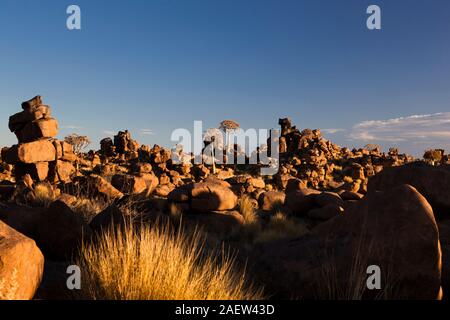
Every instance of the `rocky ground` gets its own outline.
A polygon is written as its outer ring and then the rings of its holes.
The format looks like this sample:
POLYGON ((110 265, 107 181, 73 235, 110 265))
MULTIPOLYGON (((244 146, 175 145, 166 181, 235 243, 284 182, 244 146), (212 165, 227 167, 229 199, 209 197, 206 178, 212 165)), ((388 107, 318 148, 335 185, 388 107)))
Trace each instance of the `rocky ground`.
MULTIPOLYGON (((276 299, 438 299, 450 296, 450 162, 443 150, 430 150, 419 160, 392 149, 385 154, 375 146, 352 150, 340 147, 323 138, 319 130, 299 130, 287 119, 280 119, 280 172, 274 176, 259 176, 259 165, 216 165, 173 164, 171 151, 157 145, 150 147, 134 141, 128 131, 119 132, 115 137, 102 140, 100 150, 76 154, 73 144, 53 138, 58 134, 58 124, 39 96, 22 104, 22 111, 9 118, 9 129, 17 135, 18 145, 2 148, 0 166, 0 294, 0 299, 60 299, 68 297, 65 269, 79 250, 80 244, 95 241, 95 235, 112 226, 119 226, 129 221, 135 224, 153 224, 161 220, 178 227, 199 228, 207 235, 206 249, 212 252, 225 245, 237 254, 237 264, 246 265, 252 282, 264 287, 266 296, 276 299), (371 265, 379 266, 382 274, 382 290, 369 290, 366 285, 367 269, 371 265)), ((192 155, 180 154, 184 158, 192 159, 192 155)), ((240 152, 236 145, 235 156, 240 152)))

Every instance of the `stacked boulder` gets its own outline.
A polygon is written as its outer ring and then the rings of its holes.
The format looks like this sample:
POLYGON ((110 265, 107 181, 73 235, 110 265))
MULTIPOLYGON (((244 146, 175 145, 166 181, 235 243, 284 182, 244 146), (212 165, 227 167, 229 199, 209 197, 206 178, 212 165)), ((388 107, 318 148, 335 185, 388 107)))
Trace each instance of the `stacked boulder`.
POLYGON ((25 176, 29 174, 34 181, 69 182, 72 174, 76 171, 72 163, 76 158, 71 145, 63 141, 60 141, 54 138, 58 133, 58 124, 57 120, 51 117, 51 110, 49 106, 44 105, 40 96, 36 97, 28 101, 22 103, 22 111, 10 117, 9 122, 9 129, 14 132, 18 140, 18 144, 11 147, 2 149, 2 158, 4 162, 14 165, 15 176, 17 181, 21 180, 25 176))
POLYGON ((117 132, 119 133, 114 136, 114 140, 110 138, 106 138, 100 141, 101 148, 100 153, 105 157, 116 157, 123 161, 136 159, 138 156, 139 145, 136 141, 132 139, 129 130, 117 132))
POLYGON ((295 177, 301 180, 305 187, 319 189, 339 191, 343 189, 355 192, 366 193, 368 178, 374 175, 387 167, 397 166, 414 161, 413 157, 403 154, 399 154, 398 150, 394 148, 390 149, 388 153, 382 153, 377 146, 351 150, 347 148, 342 148, 322 137, 320 130, 306 129, 302 131, 292 126, 290 118, 278 119, 281 127, 280 148, 281 165, 279 174, 274 178, 278 189, 286 189, 288 181, 295 177))

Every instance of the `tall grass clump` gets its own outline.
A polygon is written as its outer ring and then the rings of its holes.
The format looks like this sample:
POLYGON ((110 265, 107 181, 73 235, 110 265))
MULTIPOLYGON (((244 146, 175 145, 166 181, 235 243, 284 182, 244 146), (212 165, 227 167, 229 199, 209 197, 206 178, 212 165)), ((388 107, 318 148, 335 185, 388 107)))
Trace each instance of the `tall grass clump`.
POLYGON ((203 249, 203 239, 197 231, 187 236, 181 231, 174 231, 167 225, 159 226, 143 226, 138 230, 132 227, 121 229, 105 231, 94 243, 82 248, 78 263, 83 273, 82 293, 84 299, 119 300, 238 300, 263 299, 262 291, 253 287, 246 281, 244 272, 239 270, 235 267, 233 258, 228 255, 223 254, 221 258, 216 258, 205 253, 203 249))
POLYGON ((34 186, 32 196, 33 194, 32 201, 35 205, 46 207, 47 207, 58 198, 58 195, 49 183, 38 183, 34 186))
POLYGON ((77 197, 75 201, 70 204, 70 208, 76 213, 78 214, 88 223, 98 214, 109 206, 111 203, 100 198, 95 198, 77 197))
POLYGON ((238 204, 239 208, 239 212, 241 213, 245 225, 253 225, 258 223, 258 217, 256 213, 256 210, 250 197, 246 196, 245 196, 240 199, 238 204))
POLYGON ((258 243, 262 243, 280 240, 291 239, 297 238, 302 236, 308 233, 309 231, 305 223, 299 219, 291 218, 281 211, 278 211, 271 217, 269 222, 261 232, 256 235, 255 242, 258 243))

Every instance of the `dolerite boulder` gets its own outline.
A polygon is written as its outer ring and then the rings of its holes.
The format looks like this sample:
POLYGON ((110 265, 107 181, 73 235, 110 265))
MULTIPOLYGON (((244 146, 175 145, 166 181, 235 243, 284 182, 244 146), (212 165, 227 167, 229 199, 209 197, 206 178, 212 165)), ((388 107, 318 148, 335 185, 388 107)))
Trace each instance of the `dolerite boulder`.
POLYGON ((6 208, 0 210, 0 220, 21 233, 34 240, 43 253, 46 258, 58 260, 63 260, 71 256, 78 247, 82 240, 91 236, 91 231, 89 226, 84 222, 80 216, 75 213, 62 201, 57 201, 51 204, 49 208, 30 208, 22 206, 14 206, 6 208))
POLYGON ((171 191, 167 196, 170 201, 180 203, 188 203, 191 210, 200 213, 205 213, 215 211, 224 211, 233 210, 237 205, 238 198, 232 191, 228 182, 216 179, 207 179, 203 182, 199 183, 193 183, 181 186, 171 191))
POLYGON ((124 193, 131 194, 138 194, 144 192, 148 187, 146 180, 142 177, 135 176, 131 175, 117 174, 112 177, 111 184, 117 189, 124 193))
POLYGON ((67 142, 59 141, 55 138, 58 133, 58 123, 56 119, 51 118, 51 110, 49 106, 42 104, 42 98, 38 96, 22 104, 23 111, 11 116, 9 120, 9 129, 14 132, 18 140, 18 144, 11 147, 2 149, 2 160, 10 164, 15 165, 15 175, 16 181, 20 181, 24 176, 29 175, 35 182, 46 181, 53 183, 61 182, 66 183, 70 182, 72 177, 76 170, 72 163, 77 160, 77 156, 74 154, 72 145, 68 144, 67 142))
POLYGON ((450 165, 433 166, 423 163, 413 163, 402 166, 387 168, 373 177, 369 179, 368 192, 391 188, 403 184, 409 184, 415 187, 429 202, 432 206, 437 218, 444 217, 450 218, 450 165))
POLYGON ((270 191, 262 193, 261 193, 258 199, 259 205, 260 208, 265 211, 271 211, 275 209, 280 208, 284 205, 285 199, 286 196, 284 192, 280 191, 270 191))
POLYGON ((88 187, 94 196, 101 197, 107 199, 118 199, 123 197, 123 193, 118 190, 113 186, 107 180, 102 177, 98 175, 90 175, 87 179, 87 183, 88 187))
POLYGON ((122 227, 126 225, 127 219, 123 212, 114 204, 111 205, 104 210, 95 216, 90 223, 91 229, 95 232, 99 232, 110 229, 111 227, 115 228, 116 227, 122 227))
POLYGON ((48 119, 41 119, 33 121, 29 123, 21 130, 16 133, 19 143, 29 142, 34 141, 37 139, 48 138, 52 138, 58 134, 58 122, 54 119, 50 118, 48 119))
POLYGON ((294 215, 299 216, 304 216, 311 210, 315 208, 315 197, 321 192, 313 189, 300 189, 289 192, 286 196, 285 205, 291 210, 294 215))
POLYGON ((229 186, 226 182, 221 183, 219 182, 208 181, 208 182, 199 183, 195 183, 191 191, 191 210, 198 212, 225 211, 234 209, 237 205, 237 197, 232 191, 229 186))
POLYGON ((11 164, 15 164, 21 162, 27 164, 31 164, 41 162, 48 162, 56 160, 56 150, 54 146, 52 141, 48 140, 37 140, 39 141, 30 142, 17 145, 5 150, 2 155, 4 161, 11 164))
POLYGON ((440 297, 441 274, 441 254, 438 230, 432 209, 424 197, 409 185, 403 185, 392 189, 367 195, 364 199, 349 207, 345 214, 336 217, 316 227, 313 232, 301 238, 289 241, 284 241, 263 245, 253 251, 254 258, 247 260, 255 263, 254 276, 265 285, 268 293, 280 298, 327 299, 436 299, 440 297), (368 290, 366 284, 368 277, 367 268, 374 265, 379 266, 381 271, 381 290, 368 290))
POLYGON ((26 237, 0 221, 0 300, 27 300, 32 299, 41 281, 44 267, 44 257, 34 241, 26 237))

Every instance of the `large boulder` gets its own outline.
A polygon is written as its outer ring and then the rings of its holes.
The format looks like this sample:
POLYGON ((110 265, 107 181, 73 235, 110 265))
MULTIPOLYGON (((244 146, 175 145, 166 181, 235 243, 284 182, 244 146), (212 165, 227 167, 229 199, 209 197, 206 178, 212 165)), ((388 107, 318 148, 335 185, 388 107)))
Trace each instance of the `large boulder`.
POLYGON ((299 216, 303 216, 316 207, 315 197, 322 192, 312 189, 304 188, 306 189, 302 189, 296 190, 289 192, 286 196, 285 205, 291 210, 294 215, 299 216))
POLYGON ((36 241, 37 244, 44 254, 46 258, 61 260, 71 256, 84 238, 90 237, 91 231, 88 225, 82 220, 81 216, 75 213, 62 201, 56 201, 47 208, 31 208, 20 206, 13 206, 0 210, 0 219, 11 227, 36 241))
POLYGON ((52 141, 48 140, 39 140, 37 141, 20 144, 4 150, 2 150, 2 159, 7 163, 12 164, 16 164, 17 162, 28 163, 48 162, 56 160, 56 150, 54 146, 52 141))
POLYGON ((10 117, 8 125, 11 132, 15 132, 24 128, 25 125, 30 122, 44 118, 50 118, 51 114, 51 110, 49 106, 44 105, 40 105, 30 110, 24 111, 17 113, 10 117))
POLYGON ((378 174, 369 179, 368 190, 370 192, 394 187, 403 184, 408 184, 414 186, 429 202, 433 208, 435 214, 438 218, 443 217, 450 217, 450 165, 435 166, 431 166, 424 163, 414 163, 396 167, 386 168, 378 174))
POLYGON ((44 257, 34 241, 26 237, 0 221, 0 300, 27 300, 32 299, 42 279, 44 264, 44 257))
POLYGON ((124 193, 131 194, 138 194, 144 192, 148 187, 146 180, 144 178, 132 175, 117 174, 112 177, 111 184, 117 189, 124 193))
POLYGON ((441 272, 441 255, 438 230, 432 209, 424 197, 409 185, 404 185, 382 192, 374 192, 350 207, 346 212, 316 227, 310 234, 298 239, 267 244, 255 249, 253 259, 255 276, 266 285, 268 293, 282 298, 327 299, 373 299, 377 298, 396 299, 436 299, 440 297, 441 272), (374 265, 381 269, 382 290, 368 290, 366 283, 368 277, 367 268, 374 265))
POLYGON ((222 240, 228 236, 235 230, 236 230, 244 224, 244 220, 242 216, 239 212, 233 211, 226 212, 212 212, 197 214, 186 214, 182 216, 181 221, 185 227, 192 229, 190 230, 200 229, 208 234, 208 241, 216 239, 222 240))
POLYGON ((126 217, 122 211, 114 204, 111 205, 104 210, 95 216, 90 223, 91 229, 95 232, 100 232, 103 230, 107 230, 112 227, 122 227, 126 225, 127 221, 126 217))
POLYGON ((38 95, 33 98, 29 100, 22 103, 21 105, 23 110, 26 111, 31 111, 42 105, 43 101, 41 96, 38 95))
POLYGON ((19 143, 29 142, 44 138, 50 138, 55 137, 58 133, 58 123, 56 119, 50 118, 44 118, 30 122, 24 126, 24 128, 20 130, 15 132, 18 139, 19 143))
POLYGON ((76 169, 72 163, 67 161, 63 161, 57 160, 54 164, 54 168, 58 178, 60 182, 67 183, 71 181, 72 174, 73 175, 76 171, 76 169))
POLYGON ((190 196, 191 196, 191 210, 198 212, 225 211, 234 209, 237 205, 237 196, 233 193, 231 189, 225 186, 226 182, 223 181, 219 182, 209 181, 207 182, 197 183, 193 185, 190 196))
POLYGON ((270 191, 262 193, 261 193, 258 199, 259 207, 264 211, 271 211, 277 208, 281 208, 284 204, 286 195, 284 192, 280 191, 270 191))
POLYGON ((49 174, 49 163, 47 162, 41 162, 28 164, 19 162, 15 166, 15 176, 17 180, 21 180, 24 176, 28 174, 35 181, 42 181, 46 180, 49 174))
POLYGON ((90 190, 96 196, 102 197, 108 199, 118 199, 122 197, 123 197, 123 193, 115 188, 114 186, 101 176, 93 174, 88 177, 87 180, 88 187, 90 190))

